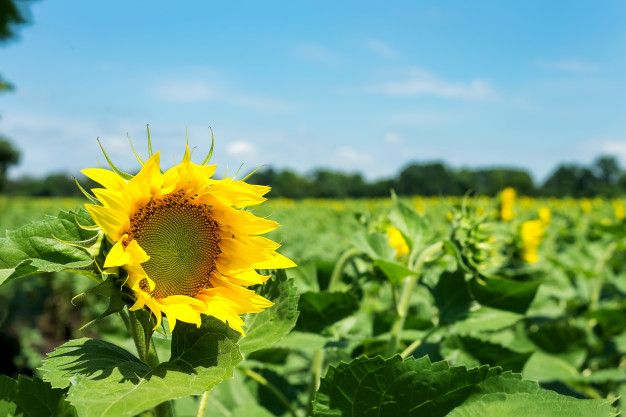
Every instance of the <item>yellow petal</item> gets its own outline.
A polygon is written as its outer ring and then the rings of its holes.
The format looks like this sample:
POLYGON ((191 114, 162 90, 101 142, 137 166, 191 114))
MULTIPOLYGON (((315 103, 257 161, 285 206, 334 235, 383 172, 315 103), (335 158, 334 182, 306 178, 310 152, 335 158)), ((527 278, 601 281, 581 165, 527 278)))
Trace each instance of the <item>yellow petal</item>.
POLYGON ((85 207, 96 224, 101 227, 109 240, 116 242, 119 240, 124 232, 130 228, 130 221, 128 216, 121 212, 108 208, 89 204, 85 204, 85 207))
POLYGON ((96 168, 82 169, 81 172, 89 178, 97 182, 107 188, 115 191, 119 191, 123 190, 127 183, 124 179, 112 171, 106 169, 96 168))
POLYGON ((148 261, 150 257, 138 243, 137 241, 133 239, 128 244, 125 249, 127 253, 129 253, 131 258, 133 262, 144 263, 148 261))
POLYGON ((129 181, 129 186, 138 191, 140 196, 146 198, 159 194, 163 183, 162 176, 160 170, 160 151, 152 156, 143 166, 139 173, 134 178, 129 181))
POLYGON ((124 234, 120 240, 115 243, 115 244, 109 252, 105 260, 104 266, 105 268, 122 266, 128 264, 131 258, 131 254, 125 251, 124 242, 127 239, 128 235, 124 234))

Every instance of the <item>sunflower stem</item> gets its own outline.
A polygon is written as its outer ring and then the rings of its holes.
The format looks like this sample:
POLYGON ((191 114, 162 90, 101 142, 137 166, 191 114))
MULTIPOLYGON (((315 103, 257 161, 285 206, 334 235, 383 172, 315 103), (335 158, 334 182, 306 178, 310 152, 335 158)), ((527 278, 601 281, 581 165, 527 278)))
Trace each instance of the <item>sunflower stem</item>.
POLYGON ((386 357, 390 357, 396 354, 397 352, 408 311, 411 296, 421 274, 421 271, 425 263, 435 254, 441 251, 441 242, 438 242, 426 248, 420 253, 415 261, 413 256, 409 261, 409 268, 416 274, 405 278, 404 284, 398 305, 396 311, 396 317, 393 324, 386 352, 386 357))
MULTIPOLYGON (((159 361, 153 341, 147 337, 146 332, 138 316, 139 312, 133 311, 128 311, 128 328, 136 347, 140 360, 149 366, 153 369, 159 365, 159 361)), ((174 417, 174 413, 173 406, 171 401, 165 401, 154 408, 156 417, 174 417)), ((125 314, 121 315, 124 319, 125 314)))
POLYGON ((196 416, 197 417, 204 417, 207 404, 210 392, 211 391, 205 391, 201 398, 196 416))
POLYGON ((328 285, 328 291, 333 291, 337 286, 341 280, 342 273, 346 265, 352 258, 360 255, 361 251, 356 248, 351 248, 344 252, 337 261, 331 275, 328 285))
POLYGON ((250 378, 262 385, 270 391, 290 414, 294 417, 298 417, 295 411, 292 407, 289 401, 274 385, 261 375, 251 369, 240 367, 235 368, 240 371, 250 378))
POLYGON ((313 373, 310 387, 309 396, 309 401, 307 405, 307 416, 312 415, 313 411, 313 403, 315 399, 315 396, 320 385, 322 370, 323 372, 324 356, 324 352, 325 354, 323 347, 316 350, 313 361, 313 373))

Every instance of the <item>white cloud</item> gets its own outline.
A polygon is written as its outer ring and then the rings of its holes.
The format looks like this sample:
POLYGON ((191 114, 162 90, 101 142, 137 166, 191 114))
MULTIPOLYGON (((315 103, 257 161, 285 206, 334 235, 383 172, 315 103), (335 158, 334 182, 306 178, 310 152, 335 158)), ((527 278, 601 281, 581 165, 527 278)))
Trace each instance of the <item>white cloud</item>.
POLYGON ((246 158, 247 157, 254 156, 256 153, 256 149, 253 144, 249 143, 250 142, 240 140, 229 144, 226 149, 227 154, 232 157, 246 158))
POLYGON ((626 141, 604 141, 600 147, 601 153, 613 155, 626 162, 626 141))
POLYGON ((304 60, 317 62, 326 63, 333 61, 333 54, 325 47, 321 45, 312 43, 302 43, 304 44, 299 44, 294 47, 294 52, 297 57, 304 60))
POLYGON ((244 108, 248 108, 271 112, 284 112, 293 110, 296 106, 295 104, 282 100, 234 91, 225 86, 217 86, 200 79, 187 81, 177 80, 171 80, 159 83, 154 90, 154 94, 160 99, 165 101, 183 103, 220 102, 244 108))
POLYGON ((384 58, 390 59, 395 58, 399 55, 396 49, 387 43, 379 40, 373 40, 368 42, 367 42, 366 46, 372 51, 384 58))
POLYGON ((537 66, 541 68, 560 71, 574 73, 587 73, 595 71, 599 68, 596 64, 579 60, 573 59, 568 60, 546 61, 538 61, 537 66))
POLYGON ((340 161, 349 164, 362 164, 369 163, 373 162, 373 158, 369 155, 365 153, 356 150, 350 147, 344 146, 339 148, 338 148, 336 154, 340 161))
POLYGON ((381 93, 394 96, 407 96, 430 95, 447 98, 470 100, 486 100, 493 99, 497 96, 490 85, 485 81, 479 79, 475 79, 468 83, 458 82, 451 82, 440 79, 423 70, 412 70, 406 80, 398 81, 389 81, 369 88, 370 91, 381 93))
POLYGON ((404 137, 398 133, 393 131, 390 131, 385 134, 384 140, 386 143, 395 144, 401 143, 404 141, 404 137))

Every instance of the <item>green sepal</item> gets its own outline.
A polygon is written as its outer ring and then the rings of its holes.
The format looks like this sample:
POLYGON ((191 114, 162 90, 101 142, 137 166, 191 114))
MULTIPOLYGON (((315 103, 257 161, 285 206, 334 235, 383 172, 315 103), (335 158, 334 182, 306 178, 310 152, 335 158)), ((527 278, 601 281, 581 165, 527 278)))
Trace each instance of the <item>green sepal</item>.
POLYGON ((73 297, 72 302, 89 294, 98 294, 109 298, 109 303, 106 310, 94 319, 82 326, 79 330, 82 330, 95 322, 120 311, 128 304, 132 302, 132 298, 130 295, 123 293, 123 282, 120 286, 120 278, 113 275, 108 275, 106 279, 98 285, 84 292, 73 297))
POLYGON ((77 177, 73 177, 75 182, 77 186, 84 196, 90 200, 94 205, 100 205, 100 203, 98 199, 83 188, 76 178, 77 177))
POLYGON ((133 178, 133 176, 118 169, 113 163, 108 156, 98 138, 98 142, 105 157, 109 165, 114 172, 118 175, 126 180, 129 180, 133 178))
POLYGON ((212 142, 211 147, 209 152, 201 164, 201 165, 205 165, 209 163, 213 153, 214 147, 214 136, 213 131, 211 127, 208 128, 211 130, 211 138, 212 142))

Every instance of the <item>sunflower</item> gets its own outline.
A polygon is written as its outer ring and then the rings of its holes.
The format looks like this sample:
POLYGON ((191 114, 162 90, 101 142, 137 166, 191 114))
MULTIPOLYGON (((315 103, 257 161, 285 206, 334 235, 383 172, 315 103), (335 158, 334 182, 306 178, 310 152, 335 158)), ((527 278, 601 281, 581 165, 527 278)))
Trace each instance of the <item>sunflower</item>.
POLYGON ((274 303, 244 287, 264 282, 270 277, 258 274, 257 270, 295 267, 292 261, 276 252, 280 245, 259 235, 279 227, 276 222, 256 216, 242 208, 258 204, 266 200, 263 196, 271 189, 266 186, 252 185, 240 180, 225 179, 211 179, 217 166, 192 163, 188 145, 182 162, 163 173, 160 168, 160 152, 154 153, 144 164, 139 173, 133 177, 119 171, 111 164, 112 170, 97 168, 82 170, 84 174, 104 187, 91 190, 101 205, 85 204, 86 209, 112 246, 105 259, 104 268, 121 268, 127 272, 126 285, 132 289, 136 300, 130 310, 148 308, 156 318, 155 330, 161 323, 162 315, 166 315, 172 331, 178 321, 201 325, 201 314, 213 316, 243 334, 241 314, 260 312, 274 303))

